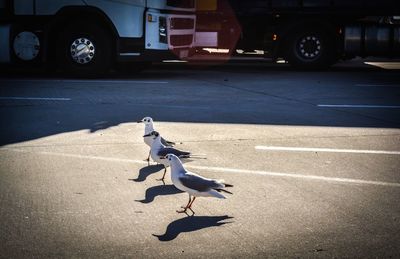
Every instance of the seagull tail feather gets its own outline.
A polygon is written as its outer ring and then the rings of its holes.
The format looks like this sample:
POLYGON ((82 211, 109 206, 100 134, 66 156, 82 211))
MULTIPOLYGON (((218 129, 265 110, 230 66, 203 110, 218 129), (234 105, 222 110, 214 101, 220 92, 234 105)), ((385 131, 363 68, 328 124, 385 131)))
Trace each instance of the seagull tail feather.
POLYGON ((221 192, 228 193, 229 194, 233 194, 233 193, 224 189, 215 189, 216 191, 221 192))
POLYGON ((223 187, 223 188, 228 187, 235 187, 231 184, 225 183, 225 180, 223 179, 218 179, 220 180, 216 180, 216 182, 224 186, 223 187))
POLYGON ((207 159, 206 155, 204 154, 190 154, 190 158, 201 159, 207 159))
POLYGON ((226 197, 220 193, 222 189, 211 189, 207 192, 210 194, 211 194, 211 196, 222 199, 226 199, 226 197))

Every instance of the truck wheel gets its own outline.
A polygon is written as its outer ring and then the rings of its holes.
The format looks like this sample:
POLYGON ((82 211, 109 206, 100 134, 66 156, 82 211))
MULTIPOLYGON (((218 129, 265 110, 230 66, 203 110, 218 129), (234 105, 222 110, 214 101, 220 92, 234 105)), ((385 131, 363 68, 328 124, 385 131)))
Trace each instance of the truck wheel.
POLYGON ((317 29, 312 30, 307 30, 299 31, 295 32, 288 37, 285 46, 285 58, 290 62, 288 63, 298 68, 311 69, 321 69, 326 68, 334 63, 336 56, 335 46, 334 39, 327 33, 321 30, 317 29))
POLYGON ((57 59, 62 69, 69 73, 82 76, 92 76, 107 73, 112 63, 112 45, 110 40, 111 36, 103 29, 95 24, 85 23, 76 23, 68 26, 62 33, 58 40, 57 47, 57 59))

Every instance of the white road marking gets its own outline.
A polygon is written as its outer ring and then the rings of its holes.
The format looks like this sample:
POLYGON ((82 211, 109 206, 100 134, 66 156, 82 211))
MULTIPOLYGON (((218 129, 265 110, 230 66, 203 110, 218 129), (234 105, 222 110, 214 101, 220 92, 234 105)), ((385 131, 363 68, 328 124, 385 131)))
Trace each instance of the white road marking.
POLYGON ((186 63, 189 61, 183 60, 164 60, 161 62, 166 63, 186 63))
POLYGON ((144 80, 114 80, 110 79, 106 80, 94 80, 86 79, 88 80, 81 79, 83 80, 71 79, 0 79, 0 82, 33 82, 44 83, 48 82, 69 83, 122 83, 143 84, 168 84, 168 82, 166 81, 144 80))
POLYGON ((367 150, 345 149, 339 149, 323 148, 319 148, 297 147, 292 147, 270 146, 255 146, 256 151, 257 150, 264 150, 279 151, 283 151, 304 152, 321 152, 342 153, 351 153, 372 154, 379 154, 396 155, 400 155, 400 151, 375 150, 367 150))
POLYGON ((208 107, 188 105, 174 105, 162 104, 144 103, 134 103, 131 105, 146 106, 160 107, 165 108, 182 109, 196 109, 209 110, 214 108, 208 107))
POLYGON ((155 81, 137 80, 62 80, 62 82, 82 83, 121 83, 144 84, 168 84, 168 82, 166 81, 155 81))
POLYGON ((373 87, 397 87, 400 85, 388 84, 356 84, 356 86, 360 86, 373 87))
POLYGON ((55 101, 69 101, 72 99, 70 98, 64 98, 40 97, 0 97, 0 100, 38 100, 55 101))
POLYGON ((142 54, 140 53, 133 52, 131 53, 121 53, 118 55, 123 56, 139 56, 142 54))
MULTIPOLYGON (((315 180, 340 183, 353 184, 372 185, 379 186, 400 187, 400 183, 390 182, 376 181, 357 179, 346 178, 332 177, 312 175, 308 175, 292 173, 285 173, 265 171, 240 169, 219 167, 200 166, 190 165, 186 165, 185 168, 190 169, 196 169, 201 170, 218 172, 225 173, 229 173, 248 174, 269 176, 274 177, 293 178, 309 180, 315 180)), ((94 156, 82 155, 62 153, 50 152, 45 151, 37 152, 32 152, 19 149, 11 148, 1 148, 16 152, 31 153, 72 158, 85 159, 97 160, 113 162, 119 162, 128 163, 148 165, 146 161, 129 159, 94 156)))
POLYGON ((400 106, 394 105, 364 105, 362 104, 358 105, 340 104, 319 104, 316 106, 321 107, 340 108, 372 108, 391 109, 399 109, 400 107, 400 106))

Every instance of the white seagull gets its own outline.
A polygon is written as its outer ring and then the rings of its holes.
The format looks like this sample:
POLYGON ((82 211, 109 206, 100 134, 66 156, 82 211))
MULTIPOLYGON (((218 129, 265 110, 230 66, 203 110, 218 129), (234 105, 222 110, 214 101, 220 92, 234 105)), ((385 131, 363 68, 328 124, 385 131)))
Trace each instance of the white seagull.
MULTIPOLYGON (((137 121, 137 123, 143 123, 145 124, 144 137, 143 135, 144 141, 146 143, 150 148, 153 142, 153 139, 149 134, 154 131, 153 119, 150 117, 145 117, 141 120, 137 121)), ((165 138, 161 138, 161 142, 166 146, 167 146, 171 147, 175 145, 175 143, 164 139, 165 138)), ((147 159, 144 161, 148 161, 148 165, 150 162, 150 152, 149 150, 149 155, 147 159)))
POLYGON ((232 193, 224 189, 226 187, 233 187, 233 185, 228 184, 224 183, 224 180, 218 180, 206 178, 192 172, 187 171, 183 166, 181 160, 174 154, 167 154, 165 157, 171 167, 171 179, 174 185, 179 189, 188 193, 189 195, 189 200, 186 206, 182 206, 183 210, 177 210, 178 213, 186 213, 187 209, 191 210, 192 213, 195 214, 191 207, 196 197, 213 197, 225 199, 225 197, 219 192, 232 193))
POLYGON ((179 150, 172 147, 169 147, 163 144, 161 140, 161 136, 157 131, 153 131, 147 135, 151 137, 153 142, 151 146, 150 153, 151 158, 156 162, 163 165, 164 167, 164 172, 163 176, 160 180, 164 180, 167 169, 167 168, 170 165, 165 157, 167 154, 173 154, 181 158, 190 158, 192 153, 188 152, 179 150))

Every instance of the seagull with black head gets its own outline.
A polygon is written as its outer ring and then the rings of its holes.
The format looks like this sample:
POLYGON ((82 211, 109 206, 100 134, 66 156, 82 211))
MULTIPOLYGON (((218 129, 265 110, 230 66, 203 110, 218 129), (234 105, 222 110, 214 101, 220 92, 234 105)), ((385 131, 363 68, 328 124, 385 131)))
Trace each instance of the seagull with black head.
POLYGON ((189 195, 189 200, 186 206, 182 206, 182 210, 176 211, 179 213, 186 213, 188 209, 194 214, 195 214, 191 207, 196 197, 214 197, 222 199, 225 199, 225 196, 220 193, 223 192, 233 194, 225 189, 227 187, 233 187, 233 185, 225 183, 223 179, 219 180, 214 179, 206 178, 195 173, 188 171, 184 168, 182 163, 178 156, 170 153, 165 156, 165 158, 171 167, 171 179, 174 185, 179 189, 188 193, 189 195))
MULTIPOLYGON (((153 139, 150 134, 151 132, 155 131, 154 126, 153 119, 150 117, 145 117, 141 120, 137 121, 137 123, 144 123, 145 125, 144 135, 143 137, 145 144, 149 146, 151 148, 152 142, 153 144, 153 139)), ((175 144, 174 142, 166 140, 163 138, 161 138, 161 141, 163 145, 170 147, 174 146, 175 144)), ((149 155, 147 159, 144 161, 148 161, 148 166, 150 163, 150 152, 149 150, 149 155)))
MULTIPOLYGON (((161 136, 157 131, 153 131, 147 135, 154 139, 153 140, 150 151, 150 155, 153 160, 158 163, 163 165, 164 167, 164 172, 163 176, 160 180, 164 181, 165 176, 167 169, 169 166, 168 160, 164 157, 168 154, 173 154, 180 158, 191 158, 191 153, 189 152, 179 150, 172 147, 169 147, 163 144, 161 140, 161 136)), ((148 136, 146 135, 145 135, 146 138, 148 136)))

